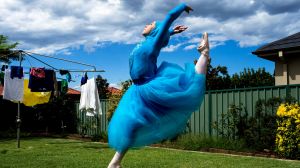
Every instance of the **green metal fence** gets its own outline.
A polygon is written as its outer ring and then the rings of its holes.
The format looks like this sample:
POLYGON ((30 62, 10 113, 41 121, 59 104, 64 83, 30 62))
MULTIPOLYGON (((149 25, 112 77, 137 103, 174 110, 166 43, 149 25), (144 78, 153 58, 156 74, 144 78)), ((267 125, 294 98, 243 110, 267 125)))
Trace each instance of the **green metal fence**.
POLYGON ((76 103, 77 108, 77 132, 80 134, 89 136, 98 135, 103 132, 106 132, 107 130, 108 122, 106 116, 109 106, 109 100, 101 100, 102 114, 103 115, 87 116, 86 113, 79 110, 79 103, 76 103))
MULTIPOLYGON (((200 108, 193 113, 190 119, 190 129, 191 133, 198 134, 198 133, 212 135, 217 135, 217 133, 212 127, 212 123, 216 121, 220 121, 220 117, 224 114, 228 112, 230 105, 243 105, 248 113, 249 118, 250 117, 255 115, 255 104, 259 99, 266 100, 270 98, 276 97, 285 98, 289 94, 294 98, 299 101, 300 95, 300 90, 299 92, 300 85, 291 85, 287 86, 283 85, 284 86, 258 87, 254 88, 236 89, 225 90, 207 91, 204 98, 200 108)), ((101 100, 103 115, 92 117, 88 117, 84 113, 77 110, 78 122, 78 133, 82 133, 83 124, 86 129, 86 134, 90 136, 98 133, 107 131, 108 123, 106 119, 106 113, 108 109, 109 105, 109 100, 101 100)))

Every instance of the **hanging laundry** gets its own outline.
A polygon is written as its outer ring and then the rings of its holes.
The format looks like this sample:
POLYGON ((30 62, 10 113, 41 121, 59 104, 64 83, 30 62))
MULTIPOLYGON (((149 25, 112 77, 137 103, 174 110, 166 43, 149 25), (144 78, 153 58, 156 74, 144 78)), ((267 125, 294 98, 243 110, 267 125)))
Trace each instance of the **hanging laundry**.
POLYGON ((65 75, 70 72, 67 70, 59 70, 61 76, 62 75, 65 75))
POLYGON ((58 83, 56 77, 56 73, 53 73, 53 77, 54 89, 54 96, 57 97, 59 96, 58 83))
POLYGON ((29 83, 29 81, 30 80, 26 79, 24 81, 24 94, 22 103, 26 106, 34 106, 38 104, 43 104, 48 103, 51 95, 51 92, 31 92, 30 88, 27 87, 29 83))
POLYGON ((15 77, 20 79, 23 78, 24 74, 23 76, 23 67, 17 66, 11 66, 11 72, 10 76, 12 79, 15 78, 15 77))
POLYGON ((100 101, 98 91, 96 84, 95 78, 94 78, 87 80, 87 83, 81 86, 81 93, 79 109, 87 112, 86 115, 89 116, 93 116, 97 114, 97 113, 101 115, 102 115, 102 110, 100 105, 100 101))
POLYGON ((45 78, 45 68, 31 68, 30 71, 30 75, 34 76, 38 78, 45 78))
POLYGON ((8 68, 8 65, 2 65, 1 70, 2 71, 6 71, 4 70, 8 68))
POLYGON ((67 94, 68 88, 68 84, 67 80, 64 80, 64 78, 61 82, 61 91, 63 94, 67 94))
POLYGON ((59 70, 60 74, 62 75, 66 75, 66 78, 69 83, 72 79, 70 72, 67 70, 59 70))
POLYGON ((68 84, 67 80, 63 79, 63 80, 58 82, 58 87, 62 95, 65 95, 67 93, 68 89, 68 84))
POLYGON ((4 78, 4 86, 3 95, 3 99, 14 101, 22 101, 23 99, 24 81, 24 80, 22 77, 21 79, 17 78, 11 78, 11 71, 10 69, 6 69, 5 71, 4 78))
POLYGON ((42 78, 30 74, 29 79, 29 83, 28 87, 30 88, 32 92, 44 92, 53 91, 54 89, 54 73, 56 73, 52 70, 48 70, 46 69, 44 70, 45 76, 46 77, 42 78))
POLYGON ((66 75, 66 79, 69 83, 72 79, 71 74, 69 73, 67 73, 66 75))
POLYGON ((85 72, 81 79, 81 85, 84 85, 87 81, 88 79, 87 72, 85 72))

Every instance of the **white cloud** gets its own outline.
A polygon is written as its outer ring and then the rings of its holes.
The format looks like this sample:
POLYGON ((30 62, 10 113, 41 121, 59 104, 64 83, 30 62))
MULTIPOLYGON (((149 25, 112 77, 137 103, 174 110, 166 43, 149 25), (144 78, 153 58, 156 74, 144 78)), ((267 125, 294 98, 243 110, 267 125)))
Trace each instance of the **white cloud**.
MULTIPOLYGON (((149 23, 154 20, 162 20, 165 16, 167 12, 181 2, 181 0, 167 1, 163 3, 157 0, 150 1, 140 0, 78 0, 74 1, 60 0, 9 0, 1 2, 0 10, 0 33, 9 36, 9 40, 21 42, 19 48, 44 53, 54 53, 58 51, 63 51, 67 54, 70 54, 69 49, 75 46, 83 46, 89 52, 93 52, 95 48, 101 47, 108 42, 130 44, 136 43, 142 39, 141 32, 145 24, 149 23)), ((300 11, 300 3, 296 0, 286 0, 284 4, 278 0, 271 3, 267 0, 256 1, 240 0, 213 0, 209 1, 201 0, 187 0, 185 2, 193 7, 194 11, 189 14, 184 14, 175 22, 186 25, 190 28, 182 35, 188 40, 171 45, 162 50, 166 52, 171 52, 186 44, 188 45, 183 49, 189 49, 198 44, 201 37, 201 33, 205 31, 209 32, 211 45, 213 47, 224 44, 227 40, 233 40, 238 42, 241 47, 258 45, 278 39, 297 32, 300 30, 300 23, 299 19, 300 11)))
POLYGON ((173 45, 169 45, 161 50, 163 51, 161 52, 172 52, 179 48, 182 44, 181 43, 179 44, 173 45))
POLYGON ((197 47, 197 45, 193 44, 191 45, 189 45, 185 47, 184 46, 184 50, 189 50, 193 49, 197 47))

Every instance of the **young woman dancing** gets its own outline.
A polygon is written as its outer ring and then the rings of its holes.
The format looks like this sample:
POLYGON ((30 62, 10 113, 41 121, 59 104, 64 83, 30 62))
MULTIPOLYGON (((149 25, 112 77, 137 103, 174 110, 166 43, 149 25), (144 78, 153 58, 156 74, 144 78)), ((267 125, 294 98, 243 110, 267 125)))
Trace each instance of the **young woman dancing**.
POLYGON ((163 22, 154 22, 146 26, 143 32, 145 40, 139 43, 133 50, 129 58, 130 74, 134 84, 129 88, 122 98, 109 124, 108 133, 109 145, 116 150, 116 152, 108 167, 111 168, 117 168, 121 167, 121 161, 125 154, 129 148, 140 147, 167 139, 172 138, 185 129, 186 123, 190 117, 192 112, 196 110, 201 104, 205 90, 206 70, 209 57, 208 33, 204 33, 202 41, 198 49, 201 55, 196 65, 192 64, 186 64, 185 69, 175 64, 164 62, 157 68, 157 59, 162 48, 168 45, 170 36, 184 31, 188 27, 181 26, 177 26, 173 29, 169 29, 172 23, 184 11, 189 12, 193 9, 184 4, 181 4, 169 12, 163 22))

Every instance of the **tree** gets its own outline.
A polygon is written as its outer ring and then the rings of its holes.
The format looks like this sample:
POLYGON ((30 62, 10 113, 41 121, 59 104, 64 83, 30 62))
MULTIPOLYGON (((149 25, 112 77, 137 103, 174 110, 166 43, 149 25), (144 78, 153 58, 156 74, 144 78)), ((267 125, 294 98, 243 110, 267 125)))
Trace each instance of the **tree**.
MULTIPOLYGON (((211 66, 211 60, 207 66, 206 85, 206 90, 215 90, 228 89, 241 88, 254 87, 269 86, 273 86, 275 82, 275 77, 268 72, 265 71, 265 68, 259 68, 258 70, 254 70, 253 68, 244 69, 242 72, 233 74, 231 77, 228 73, 227 67, 219 65, 216 67, 211 66)), ((196 64, 197 60, 193 62, 196 64)))
POLYGON ((8 37, 3 35, 0 35, 0 62, 10 63, 10 60, 19 60, 19 55, 21 54, 23 54, 18 51, 14 51, 11 49, 17 48, 15 47, 19 44, 18 43, 14 43, 10 44, 8 41, 8 37))
POLYGON ((109 83, 108 84, 107 79, 102 78, 102 76, 101 75, 97 75, 96 82, 96 84, 97 86, 100 99, 108 99, 110 95, 110 93, 108 89, 109 83))
POLYGON ((133 83, 132 80, 129 79, 123 82, 121 82, 122 88, 121 92, 122 91, 120 95, 110 95, 109 100, 110 98, 109 103, 109 108, 107 112, 107 119, 109 122, 111 118, 118 105, 120 100, 121 100, 122 97, 128 89, 133 83))
POLYGON ((133 81, 129 79, 123 82, 121 82, 122 88, 122 96, 124 94, 133 83, 133 81))
POLYGON ((232 88, 239 88, 254 87, 269 86, 273 86, 275 82, 275 80, 274 75, 272 75, 268 72, 265 71, 265 68, 260 68, 257 70, 252 69, 254 68, 245 68, 243 72, 241 72, 238 74, 236 73, 232 76, 231 81, 232 88))
POLYGON ((210 60, 207 68, 207 72, 206 79, 207 79, 206 84, 206 89, 209 90, 213 90, 228 89, 230 86, 231 81, 230 80, 230 76, 228 75, 228 71, 226 66, 222 66, 218 65, 217 67, 213 67, 211 64, 211 62, 210 60))

